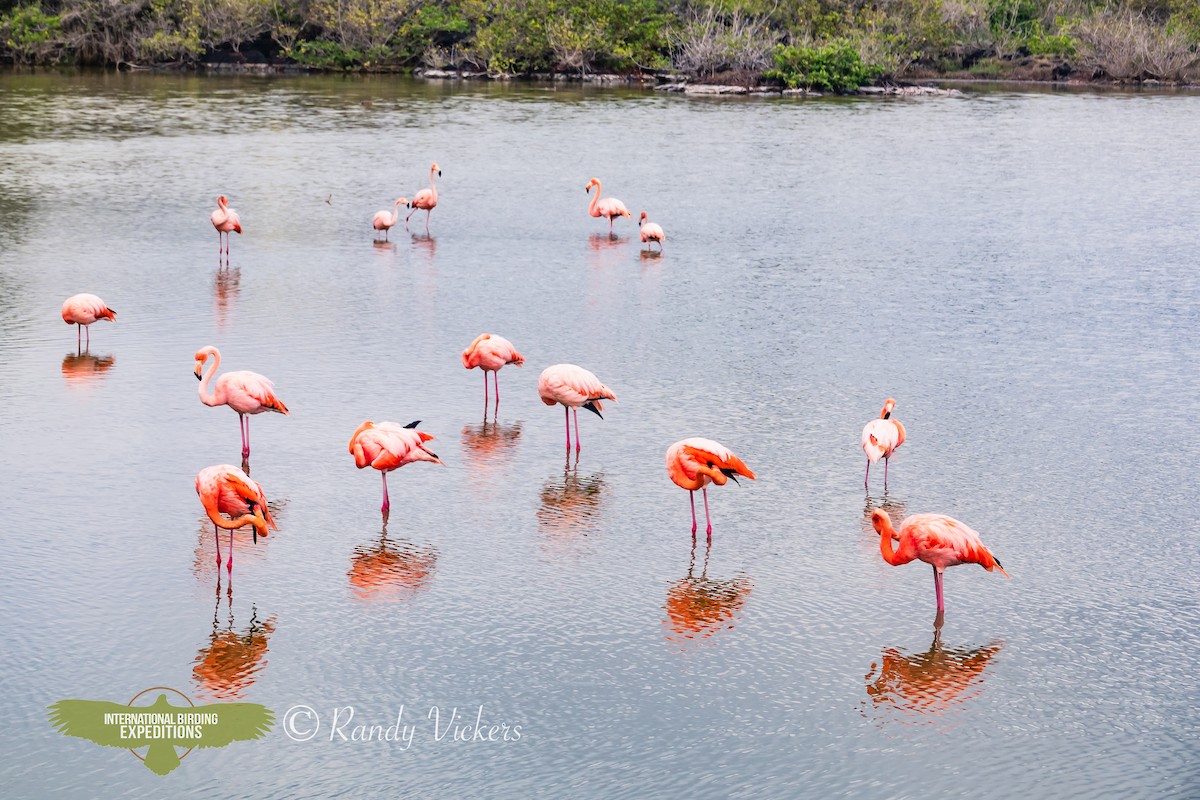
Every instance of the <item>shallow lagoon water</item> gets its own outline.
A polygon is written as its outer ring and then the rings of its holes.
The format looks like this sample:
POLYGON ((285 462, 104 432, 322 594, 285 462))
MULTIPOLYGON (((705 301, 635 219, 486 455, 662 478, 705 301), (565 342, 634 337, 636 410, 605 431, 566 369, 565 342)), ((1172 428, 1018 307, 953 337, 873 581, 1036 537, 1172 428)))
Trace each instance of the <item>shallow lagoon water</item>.
POLYGON ((12 739, 0 760, 7 796, 156 797, 193 792, 212 797, 386 796, 533 797, 1195 797, 1200 791, 1195 659, 1199 643, 1192 428, 1200 347, 1195 213, 1200 201, 1200 155, 1179 145, 1200 126, 1200 97, 998 92, 952 99, 698 99, 633 92, 357 78, 0 75, 0 444, 4 457, 3 697, 12 739), (364 723, 417 725, 412 745, 288 739, 279 726, 263 741, 195 752, 162 779, 127 754, 54 733, 44 707, 63 697, 123 700, 162 684, 202 701, 244 699, 275 709, 353 707, 364 723), (224 368, 267 373, 293 415, 253 418, 251 473, 266 488, 281 530, 256 544, 238 533, 232 582, 216 579, 211 531, 192 488, 200 467, 239 460, 235 414, 198 403, 191 355, 207 343, 221 348, 224 368), (969 566, 948 571, 946 625, 935 634, 932 578, 926 565, 886 566, 865 518, 879 504, 895 515, 938 510, 976 527, 1013 576, 1011 582, 969 566), (673 440, 704 434, 734 448, 760 479, 711 491, 714 541, 692 545, 687 495, 666 479, 662 453, 673 440), (386 531, 377 473, 356 471, 345 445, 359 421, 421 419, 446 467, 415 464, 393 474, 386 531), (563 360, 588 366, 619 395, 602 420, 581 416, 582 454, 564 458, 562 415, 536 398, 539 370, 563 360), (463 370, 457 354, 484 329, 512 338, 529 362, 501 372, 499 414, 485 417, 480 374, 463 370), (910 438, 864 494, 858 432, 891 394, 910 438), (644 207, 668 232, 662 257, 642 257, 633 221, 607 225, 586 215, 585 181, 595 175, 636 214, 644 207), (374 245, 370 216, 423 185, 432 160, 444 169, 429 237, 421 221, 374 245), (434 742, 428 711, 476 717, 522 728, 519 742, 434 742), (94 325, 87 355, 57 315, 63 298, 92 290, 118 311, 118 323, 94 325), (223 192, 244 220, 225 271, 207 215, 223 192))

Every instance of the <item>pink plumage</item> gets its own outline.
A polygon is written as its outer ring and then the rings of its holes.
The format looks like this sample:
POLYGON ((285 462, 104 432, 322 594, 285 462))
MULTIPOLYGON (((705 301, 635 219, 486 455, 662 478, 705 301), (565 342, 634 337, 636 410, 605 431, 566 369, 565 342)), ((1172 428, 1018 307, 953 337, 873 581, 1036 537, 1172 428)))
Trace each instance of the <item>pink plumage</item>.
POLYGON ((496 406, 499 402, 498 371, 507 364, 522 366, 525 360, 510 341, 502 337, 487 333, 482 333, 462 352, 462 362, 465 369, 479 368, 483 371, 485 388, 485 418, 488 401, 488 385, 487 372, 493 372, 496 391, 496 406))
POLYGON ((269 528, 278 529, 269 511, 267 498, 260 484, 250 478, 243 470, 228 464, 209 466, 199 472, 196 478, 195 488, 209 518, 214 524, 214 536, 216 540, 216 557, 218 569, 221 563, 219 533, 218 528, 228 529, 230 533, 227 569, 231 573, 233 555, 232 530, 247 524, 253 527, 255 542, 259 535, 266 536, 269 528), (230 519, 223 518, 222 514, 230 515, 230 519))
POLYGON ((602 187, 598 178, 592 178, 585 187, 585 192, 590 194, 591 188, 595 186, 597 194, 592 198, 588 211, 592 217, 606 217, 610 224, 610 234, 612 231, 613 219, 619 216, 628 217, 632 216, 623 203, 615 197, 601 198, 602 187))
POLYGON ((406 198, 402 197, 396 200, 390 213, 386 210, 377 211, 372 220, 372 227, 376 232, 383 231, 386 239, 388 231, 399 222, 399 214, 398 209, 400 205, 406 205, 408 202, 406 198))
POLYGON ((658 225, 650 221, 646 212, 642 211, 639 219, 640 237, 641 243, 658 242, 661 251, 662 245, 665 240, 665 235, 662 228, 658 225))
MULTIPOLYGON (((100 319, 104 319, 115 322, 116 312, 108 308, 102 299, 95 295, 87 293, 80 293, 67 298, 63 304, 61 314, 63 320, 67 325, 74 324, 80 327, 77 330, 77 344, 79 339, 81 331, 100 319)), ((90 329, 88 329, 87 340, 90 345, 90 329)))
POLYGON ((218 208, 210 216, 210 220, 219 235, 219 241, 224 253, 228 254, 228 236, 231 232, 242 233, 242 228, 240 224, 240 219, 236 211, 228 207, 228 201, 225 195, 220 195, 217 199, 218 208))
POLYGON ((363 469, 369 465, 383 474, 383 503, 380 510, 387 514, 390 508, 386 478, 386 473, 410 463, 421 461, 439 464, 443 463, 437 455, 424 446, 425 442, 433 440, 434 436, 415 429, 419 421, 403 426, 393 422, 376 423, 368 420, 362 423, 355 431, 349 444, 349 452, 353 455, 357 469, 363 469))
POLYGON ((580 451, 577 410, 581 407, 591 411, 602 418, 602 400, 609 399, 616 401, 616 395, 591 372, 573 364, 559 364, 546 368, 539 377, 538 386, 539 397, 547 405, 562 404, 567 415, 567 449, 570 450, 570 411, 574 409, 576 440, 576 451, 580 451))
POLYGON ((864 482, 865 487, 869 485, 869 474, 870 466, 878 461, 881 457, 885 459, 885 474, 884 485, 886 491, 887 479, 887 470, 891 455, 905 441, 906 431, 903 425, 891 416, 895 405, 895 400, 889 397, 885 401, 879 417, 867 423, 862 432, 861 440, 862 448, 868 460, 864 482))
POLYGON ((268 411, 289 415, 288 407, 274 393, 273 383, 263 375, 249 371, 236 371, 228 372, 213 380, 220 365, 221 355, 217 348, 208 345, 195 353, 195 376, 201 380, 199 395, 202 402, 209 406, 227 405, 239 414, 239 426, 242 431, 243 458, 248 458, 250 451, 248 421, 243 417, 268 411), (212 366, 202 374, 205 363, 210 357, 214 360, 212 366), (213 385, 209 392, 210 381, 213 385))
POLYGON ((419 190, 409 204, 411 210, 405 220, 407 226, 409 220, 415 211, 423 209, 427 211, 426 230, 428 234, 431 211, 438 205, 438 195, 434 176, 441 177, 441 171, 439 165, 435 162, 430 169, 430 188, 419 190))

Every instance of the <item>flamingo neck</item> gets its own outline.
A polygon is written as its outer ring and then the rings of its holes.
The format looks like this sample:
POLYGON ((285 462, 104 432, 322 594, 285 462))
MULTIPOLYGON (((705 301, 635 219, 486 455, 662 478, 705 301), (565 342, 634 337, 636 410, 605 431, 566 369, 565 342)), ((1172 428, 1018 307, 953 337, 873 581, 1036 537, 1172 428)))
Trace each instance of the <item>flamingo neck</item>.
POLYGON ((393 208, 393 212, 391 221, 391 225, 396 225, 399 220, 399 214, 398 209, 401 202, 398 198, 394 204, 393 208))
POLYGON ((589 214, 594 217, 599 217, 600 213, 597 207, 600 200, 602 190, 600 180, 595 182, 596 193, 592 198, 589 207, 589 214))
POLYGON ((912 550, 911 540, 901 540, 898 548, 893 545, 893 538, 897 535, 889 519, 883 526, 883 530, 880 533, 880 549, 883 559, 890 565, 897 566, 911 562, 915 558, 915 554, 912 550))
POLYGON ((220 361, 220 356, 219 351, 212 350, 210 354, 213 359, 211 366, 205 371, 198 390, 201 401, 208 406, 214 406, 222 404, 213 392, 209 391, 209 385, 216 372, 219 367, 220 361))
POLYGON ((435 181, 436 174, 435 170, 431 167, 430 174, 430 188, 433 200, 436 201, 437 197, 437 193, 435 181))

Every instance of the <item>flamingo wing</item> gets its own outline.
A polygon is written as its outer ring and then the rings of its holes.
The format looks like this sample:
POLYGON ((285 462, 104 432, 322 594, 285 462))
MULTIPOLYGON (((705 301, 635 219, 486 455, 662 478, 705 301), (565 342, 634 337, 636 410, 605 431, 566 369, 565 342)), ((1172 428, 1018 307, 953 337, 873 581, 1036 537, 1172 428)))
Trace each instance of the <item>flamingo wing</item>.
POLYGON ((917 514, 904 519, 899 532, 901 540, 910 535, 923 560, 943 566, 970 563, 978 564, 989 571, 997 570, 1008 577, 1001 564, 983 543, 978 533, 967 525, 949 516, 938 514, 917 514))
POLYGON ((539 378, 539 394, 544 402, 549 405, 560 403, 573 407, 582 406, 590 402, 599 410, 604 410, 599 400, 606 399, 616 400, 615 394, 591 372, 575 365, 561 364, 546 368, 539 378))
MULTIPOLYGON (((236 410, 238 405, 257 405, 260 410, 268 410, 288 415, 289 411, 284 403, 275 395, 272 381, 260 374, 250 371, 243 370, 225 373, 219 380, 225 391, 225 395, 236 410)), ((255 413, 250 410, 242 413, 255 413)))
POLYGON ((879 458, 890 454, 898 444, 898 430, 890 420, 874 419, 865 426, 862 432, 862 448, 872 463, 876 462, 879 458))
POLYGON ((755 474, 746 466, 742 460, 726 447, 712 440, 699 437, 694 437, 681 441, 682 452, 699 464, 707 466, 711 466, 726 472, 733 472, 755 480, 755 474))

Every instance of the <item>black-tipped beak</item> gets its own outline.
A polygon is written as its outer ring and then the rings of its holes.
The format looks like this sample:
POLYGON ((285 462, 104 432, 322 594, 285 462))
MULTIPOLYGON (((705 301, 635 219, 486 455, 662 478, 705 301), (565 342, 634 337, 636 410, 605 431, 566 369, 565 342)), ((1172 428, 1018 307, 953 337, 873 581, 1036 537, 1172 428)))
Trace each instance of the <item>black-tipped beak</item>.
POLYGON ((596 407, 591 400, 583 405, 584 408, 594 413, 603 420, 603 417, 601 413, 596 407))
POLYGON ((439 178, 440 177, 442 176, 442 172, 439 168, 437 175, 438 174, 439 178))
POLYGON ((202 380, 201 372, 197 371, 194 374, 197 380, 202 380))
POLYGON ((729 478, 733 480, 733 481, 740 486, 740 483, 737 479, 736 474, 733 470, 729 469, 722 468, 720 471, 729 478))

